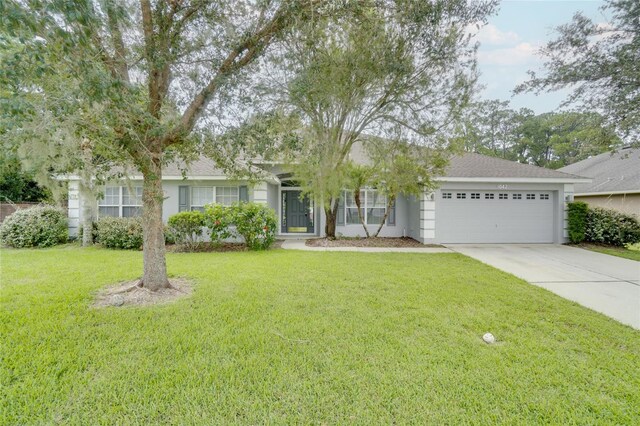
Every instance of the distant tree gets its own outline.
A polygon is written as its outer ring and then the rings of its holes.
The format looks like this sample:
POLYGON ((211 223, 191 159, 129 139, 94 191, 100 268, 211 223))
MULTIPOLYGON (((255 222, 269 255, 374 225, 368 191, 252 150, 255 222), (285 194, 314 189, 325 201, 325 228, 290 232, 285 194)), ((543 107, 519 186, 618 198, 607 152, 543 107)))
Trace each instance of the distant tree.
POLYGON ((509 108, 509 101, 486 100, 473 103, 465 112, 457 128, 458 137, 467 151, 513 160, 513 150, 517 142, 518 134, 517 129, 521 121, 524 112, 520 114, 509 108))
POLYGON ((548 43, 540 52, 548 59, 545 64, 546 72, 542 76, 530 71, 531 79, 515 88, 516 93, 529 91, 540 92, 571 88, 573 93, 566 99, 565 104, 575 104, 587 112, 598 111, 623 135, 637 142, 640 131, 640 51, 640 2, 633 0, 607 0, 602 9, 604 14, 611 13, 611 21, 606 23, 595 22, 580 12, 576 14, 571 22, 557 28, 558 38, 548 43))
POLYGON ((493 101, 480 101, 470 105, 456 129, 455 139, 468 151, 545 167, 558 168, 620 146, 621 141, 602 116, 596 113, 567 112, 549 113, 536 115, 529 109, 512 110, 507 102, 493 101))
POLYGON ((529 117, 523 120, 519 128, 519 138, 515 148, 518 161, 522 162, 555 169, 613 149, 621 144, 620 140, 610 127, 606 126, 603 119, 599 114, 591 113, 562 112, 564 113, 548 113, 529 117))
POLYGON ((19 160, 14 157, 8 157, 4 151, 0 156, 0 202, 9 202, 13 203, 30 202, 39 202, 48 201, 52 195, 40 187, 31 175, 23 171, 19 160))

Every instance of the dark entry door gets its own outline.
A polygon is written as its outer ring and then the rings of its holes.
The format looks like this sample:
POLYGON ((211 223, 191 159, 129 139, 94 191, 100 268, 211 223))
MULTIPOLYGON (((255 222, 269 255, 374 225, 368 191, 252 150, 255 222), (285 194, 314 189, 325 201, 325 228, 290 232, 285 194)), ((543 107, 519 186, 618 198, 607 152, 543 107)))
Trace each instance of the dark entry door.
POLYGON ((285 214, 286 232, 291 233, 313 233, 313 214, 308 197, 300 198, 301 191, 291 191, 283 191, 286 195, 283 198, 285 205, 283 210, 285 214))

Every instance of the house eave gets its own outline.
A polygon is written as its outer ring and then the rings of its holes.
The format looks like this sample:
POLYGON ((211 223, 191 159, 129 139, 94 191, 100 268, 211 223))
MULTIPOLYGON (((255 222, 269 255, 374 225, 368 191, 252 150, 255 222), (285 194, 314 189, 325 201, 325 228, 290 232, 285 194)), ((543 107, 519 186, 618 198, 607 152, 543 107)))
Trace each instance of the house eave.
MULTIPOLYGON (((247 180, 245 179, 230 177, 223 175, 196 175, 176 176, 173 175, 169 176, 163 176, 161 181, 194 181, 211 180, 228 181, 247 180)), ((279 184, 280 180, 275 176, 265 176, 258 179, 268 183, 279 184)), ((67 176, 59 176, 55 179, 61 180, 76 181, 81 179, 78 175, 69 175, 67 176)), ((142 181, 143 177, 139 175, 135 175, 125 178, 131 181, 142 181)), ((124 178, 119 180, 124 180, 124 178)))
POLYGON ((576 193, 575 192, 574 197, 586 196, 604 196, 615 195, 636 194, 640 194, 640 189, 635 189, 637 190, 626 190, 614 191, 592 192, 576 193))
POLYGON ((489 183, 590 183, 593 179, 585 178, 533 178, 511 177, 438 177, 434 180, 444 182, 461 182, 482 183, 480 182, 489 183))

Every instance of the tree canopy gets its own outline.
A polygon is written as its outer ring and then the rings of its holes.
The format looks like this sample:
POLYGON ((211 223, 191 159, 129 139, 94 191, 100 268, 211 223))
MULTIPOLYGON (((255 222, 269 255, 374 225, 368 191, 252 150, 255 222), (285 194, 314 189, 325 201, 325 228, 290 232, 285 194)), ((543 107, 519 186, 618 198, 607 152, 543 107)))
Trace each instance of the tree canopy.
POLYGON ((447 146, 443 130, 450 128, 473 94, 475 79, 475 46, 466 30, 468 25, 483 22, 496 5, 491 1, 441 0, 430 2, 413 0, 390 2, 383 7, 371 7, 338 19, 313 21, 285 40, 288 51, 272 72, 265 91, 274 104, 300 118, 299 144, 291 151, 295 177, 307 194, 323 205, 327 220, 325 231, 330 238, 334 236, 339 197, 346 184, 350 151, 356 142, 366 145, 370 135, 436 148, 447 146))
POLYGON ((464 112, 464 117, 458 124, 455 136, 467 151, 474 152, 549 168, 558 168, 619 147, 622 143, 620 139, 602 116, 597 113, 577 112, 560 112, 535 115, 531 110, 526 109, 514 110, 510 108, 508 102, 492 101, 475 102, 464 112))
MULTIPOLYGON (((168 1, 64 1, 52 0, 36 2, 10 0, 0 3, 0 43, 3 65, 0 75, 3 131, 22 131, 27 117, 51 116, 47 131, 54 135, 62 131, 71 133, 76 141, 90 141, 93 155, 107 159, 120 168, 130 166, 143 175, 144 270, 141 285, 153 290, 169 286, 166 270, 162 216, 163 192, 161 182, 163 164, 177 156, 190 156, 200 141, 203 118, 226 119, 228 101, 241 92, 246 79, 259 73, 258 58, 284 35, 306 22, 324 16, 331 16, 349 8, 353 2, 306 0, 257 1, 249 0, 223 0, 215 2, 200 0, 168 1)), ((77 167, 82 168, 88 162, 79 160, 77 167)))
POLYGON ((558 37, 540 50, 546 59, 544 73, 540 75, 530 71, 531 79, 516 88, 516 92, 532 91, 539 92, 569 88, 573 91, 564 104, 578 105, 586 112, 598 111, 624 136, 637 143, 640 132, 640 2, 633 0, 607 0, 602 9, 604 15, 611 15, 611 20, 605 23, 595 22, 579 12, 574 16, 572 21, 557 28, 558 37))

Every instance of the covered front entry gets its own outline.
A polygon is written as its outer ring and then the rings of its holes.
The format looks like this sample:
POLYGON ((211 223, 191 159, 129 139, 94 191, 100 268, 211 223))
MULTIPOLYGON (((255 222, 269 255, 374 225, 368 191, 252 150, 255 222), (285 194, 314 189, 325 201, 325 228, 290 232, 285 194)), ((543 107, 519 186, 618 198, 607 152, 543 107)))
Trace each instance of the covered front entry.
POLYGON ((281 199, 281 233, 314 233, 314 212, 313 203, 306 197, 301 197, 301 190, 287 189, 283 188, 281 199))
POLYGON ((554 210, 555 197, 553 191, 524 190, 518 191, 497 190, 493 191, 466 189, 442 189, 436 200, 436 237, 440 243, 553 243, 556 230, 554 210))

